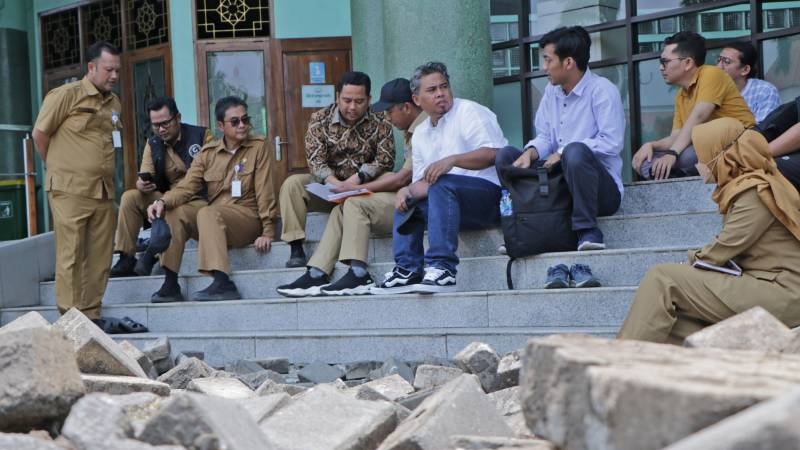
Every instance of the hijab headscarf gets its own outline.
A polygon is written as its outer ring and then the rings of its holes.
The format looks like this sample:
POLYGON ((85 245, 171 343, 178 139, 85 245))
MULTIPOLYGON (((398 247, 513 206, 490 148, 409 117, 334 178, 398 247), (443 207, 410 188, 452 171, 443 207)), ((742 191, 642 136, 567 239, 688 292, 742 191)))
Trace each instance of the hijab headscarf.
POLYGON ((769 152, 767 140, 758 132, 751 129, 745 129, 739 120, 729 118, 720 118, 694 127, 692 131, 692 140, 699 162, 709 166, 717 181, 717 186, 712 194, 713 201, 717 203, 722 214, 726 213, 736 196, 745 190, 756 188, 760 199, 771 212, 796 238, 800 241, 800 195, 794 187, 778 170, 775 162, 769 152))

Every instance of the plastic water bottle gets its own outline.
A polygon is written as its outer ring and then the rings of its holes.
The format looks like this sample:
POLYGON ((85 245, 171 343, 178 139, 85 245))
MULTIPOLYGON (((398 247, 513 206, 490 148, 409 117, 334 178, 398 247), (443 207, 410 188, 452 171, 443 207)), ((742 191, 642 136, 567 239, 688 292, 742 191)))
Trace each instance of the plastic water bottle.
POLYGON ((510 194, 507 190, 503 189, 501 192, 500 206, 500 215, 504 217, 511 216, 513 212, 513 207, 511 198, 510 194))

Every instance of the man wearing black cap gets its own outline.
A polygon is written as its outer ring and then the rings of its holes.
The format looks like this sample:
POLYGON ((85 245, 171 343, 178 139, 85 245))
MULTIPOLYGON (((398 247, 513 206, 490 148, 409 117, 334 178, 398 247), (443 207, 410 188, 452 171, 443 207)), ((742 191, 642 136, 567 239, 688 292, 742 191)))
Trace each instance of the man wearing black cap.
MULTIPOLYGON (((411 139, 414 128, 428 116, 412 101, 409 80, 398 78, 383 85, 379 101, 371 106, 372 112, 384 112, 389 122, 404 133, 405 163, 398 172, 385 173, 374 180, 359 186, 370 190, 374 194, 367 196, 350 197, 332 210, 320 243, 309 261, 306 273, 292 283, 277 287, 277 292, 284 296, 299 297, 313 295, 341 295, 366 294, 374 283, 366 269, 369 238, 372 232, 389 234, 392 229, 394 208, 406 209, 404 192, 411 179, 411 139), (348 272, 337 281, 330 283, 329 277, 337 260, 350 265, 348 272)), ((357 188, 345 182, 333 190, 341 192, 357 188)))

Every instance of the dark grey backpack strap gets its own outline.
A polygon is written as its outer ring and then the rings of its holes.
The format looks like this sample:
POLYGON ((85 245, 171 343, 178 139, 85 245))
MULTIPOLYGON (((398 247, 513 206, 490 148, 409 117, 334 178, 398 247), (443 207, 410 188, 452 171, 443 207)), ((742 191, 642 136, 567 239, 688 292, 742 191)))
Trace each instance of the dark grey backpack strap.
POLYGON ((509 290, 514 290, 513 282, 512 277, 511 271, 513 262, 515 261, 515 258, 510 258, 508 262, 507 261, 506 272, 507 286, 509 290))

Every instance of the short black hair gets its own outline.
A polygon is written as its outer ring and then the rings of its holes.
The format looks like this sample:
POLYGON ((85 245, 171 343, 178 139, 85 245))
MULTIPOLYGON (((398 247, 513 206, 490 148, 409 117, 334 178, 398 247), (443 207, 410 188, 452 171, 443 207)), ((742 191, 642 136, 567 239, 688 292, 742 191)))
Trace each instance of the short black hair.
POLYGON ((682 31, 664 39, 664 45, 678 44, 675 51, 680 57, 689 57, 693 59, 696 66, 701 66, 705 64, 706 50, 705 38, 693 31, 682 31))
POLYGON ((227 110, 233 107, 242 106, 247 110, 247 103, 242 99, 238 97, 234 96, 228 96, 222 98, 218 100, 215 106, 215 117, 218 122, 224 122, 225 118, 225 114, 227 110))
POLYGON ((350 71, 352 72, 347 72, 342 76, 337 85, 336 90, 337 93, 341 93, 344 85, 364 86, 366 91, 367 96, 371 96, 371 80, 369 76, 365 73, 357 71, 350 71))
POLYGON ((120 55, 120 50, 115 46, 109 42, 105 41, 97 41, 88 47, 86 51, 86 60, 89 62, 97 60, 101 55, 104 51, 110 54, 115 56, 120 55))
POLYGON ((587 31, 582 26, 573 26, 569 27, 561 27, 553 30, 545 34, 539 41, 539 48, 541 49, 550 44, 555 45, 555 54, 562 60, 568 57, 572 57, 576 62, 578 69, 582 72, 586 71, 590 57, 590 52, 591 40, 587 31))
POLYGON ((757 62, 758 58, 758 53, 756 48, 751 42, 743 41, 735 41, 725 45, 724 48, 731 48, 739 52, 739 58, 742 66, 749 65, 751 70, 748 74, 748 78, 754 78, 758 72, 757 62))
POLYGON ((418 95, 421 84, 421 78, 434 73, 438 73, 442 75, 449 84, 450 79, 446 65, 443 63, 434 61, 430 61, 417 67, 414 71, 410 80, 410 88, 413 94, 418 95))
POLYGON ((158 97, 148 102, 146 106, 148 113, 158 111, 166 107, 169 111, 172 116, 176 116, 179 112, 174 98, 170 97, 158 97))

